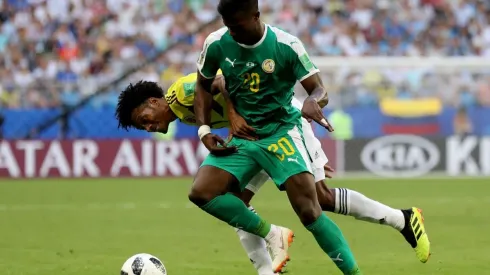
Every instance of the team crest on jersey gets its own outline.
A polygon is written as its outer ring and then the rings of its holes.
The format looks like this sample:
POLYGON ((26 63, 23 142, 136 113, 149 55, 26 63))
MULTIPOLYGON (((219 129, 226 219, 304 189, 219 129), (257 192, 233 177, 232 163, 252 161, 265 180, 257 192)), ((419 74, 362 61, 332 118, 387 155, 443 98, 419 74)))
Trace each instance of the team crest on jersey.
POLYGON ((270 59, 267 59, 263 61, 262 66, 263 71, 267 73, 273 73, 275 69, 275 64, 274 60, 270 59))

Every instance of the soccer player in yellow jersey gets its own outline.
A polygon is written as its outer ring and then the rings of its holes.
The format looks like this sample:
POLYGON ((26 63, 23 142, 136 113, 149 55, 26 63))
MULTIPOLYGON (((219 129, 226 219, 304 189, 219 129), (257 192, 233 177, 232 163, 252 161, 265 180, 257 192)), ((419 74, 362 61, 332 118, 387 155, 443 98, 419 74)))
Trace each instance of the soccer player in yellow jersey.
MULTIPOLYGON (((400 231, 407 241, 415 250, 417 256, 421 262, 427 262, 430 246, 425 230, 421 213, 415 208, 401 210, 392 208, 369 198, 358 192, 345 188, 328 188, 324 183, 325 176, 330 177, 331 169, 326 165, 328 161, 319 141, 314 135, 309 123, 303 118, 302 128, 308 153, 311 154, 313 171, 316 184, 317 194, 322 210, 355 217, 357 219, 379 224, 384 224, 400 231)), ((194 101, 197 74, 193 73, 179 79, 171 85, 166 94, 162 88, 155 82, 140 81, 134 85, 130 84, 120 95, 116 114, 120 128, 127 129, 131 127, 152 132, 159 132, 166 133, 169 123, 178 119, 184 123, 191 125, 196 125, 193 105, 194 101)), ((287 253, 284 257, 272 255, 272 263, 267 253, 264 240, 254 235, 241 230, 237 230, 242 244, 260 275, 267 275, 270 271, 281 272, 288 257, 287 253)), ((212 85, 213 103, 211 123, 212 128, 223 128, 229 125, 225 99, 222 93, 226 93, 224 77, 219 73, 212 85)), ((253 196, 270 177, 264 173, 260 173, 251 180, 242 193, 238 195, 248 206, 253 196)), ((300 110, 302 104, 294 98, 292 104, 300 110)))

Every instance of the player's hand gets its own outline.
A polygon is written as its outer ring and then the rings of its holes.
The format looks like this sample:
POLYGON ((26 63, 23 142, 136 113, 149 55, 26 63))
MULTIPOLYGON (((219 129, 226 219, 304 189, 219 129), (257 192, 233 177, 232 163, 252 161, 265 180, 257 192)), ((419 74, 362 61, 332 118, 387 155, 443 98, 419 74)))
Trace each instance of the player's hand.
POLYGON ((318 103, 312 98, 308 98, 304 101, 302 109, 302 116, 309 122, 314 121, 326 128, 329 132, 333 132, 334 130, 330 123, 327 120, 323 114, 322 110, 318 103))
POLYGON ((212 154, 216 156, 225 156, 230 155, 236 152, 237 148, 233 146, 232 147, 228 147, 221 137, 218 136, 214 134, 211 133, 206 135, 201 140, 204 145, 210 152, 212 154))
POLYGON ((335 171, 332 167, 327 164, 325 164, 324 168, 325 176, 330 179, 333 178, 332 172, 333 174, 335 171))
POLYGON ((253 127, 249 126, 243 117, 235 111, 229 111, 228 113, 230 125, 230 130, 232 135, 243 139, 252 140, 258 140, 258 138, 253 127))

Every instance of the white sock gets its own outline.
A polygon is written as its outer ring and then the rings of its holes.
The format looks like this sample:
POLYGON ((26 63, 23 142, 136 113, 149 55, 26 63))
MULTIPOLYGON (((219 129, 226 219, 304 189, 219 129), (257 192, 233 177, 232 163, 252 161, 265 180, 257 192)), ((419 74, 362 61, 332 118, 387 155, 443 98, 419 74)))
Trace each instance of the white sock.
POLYGON ((358 192, 344 188, 335 188, 335 208, 334 212, 340 214, 353 216, 357 219, 379 224, 386 224, 400 231, 405 227, 405 219, 402 210, 394 209, 379 202, 371 199, 358 192))
POLYGON ((279 228, 276 226, 272 224, 271 223, 271 227, 269 232, 265 237, 264 239, 269 242, 269 241, 277 235, 276 233, 279 232, 279 228))
MULTIPOLYGON (((271 258, 268 252, 266 247, 266 243, 264 239, 260 237, 242 230, 236 229, 238 235, 241 243, 247 254, 250 260, 258 272, 259 275, 274 275, 273 271, 272 262, 271 258)), ((251 205, 249 208, 252 212, 256 213, 253 207, 251 205)))

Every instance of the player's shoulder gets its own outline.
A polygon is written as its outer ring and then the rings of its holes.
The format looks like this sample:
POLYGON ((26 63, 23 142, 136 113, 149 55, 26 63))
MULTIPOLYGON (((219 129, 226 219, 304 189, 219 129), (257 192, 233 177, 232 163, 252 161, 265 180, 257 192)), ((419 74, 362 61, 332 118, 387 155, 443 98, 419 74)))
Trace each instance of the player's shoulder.
POLYGON ((226 27, 223 27, 211 33, 206 37, 204 44, 205 42, 205 45, 209 46, 218 42, 219 43, 222 39, 227 34, 228 30, 226 27))
POLYGON ((167 92, 167 96, 172 99, 168 104, 177 104, 186 105, 193 104, 194 96, 195 86, 197 79, 197 73, 191 73, 176 80, 170 87, 167 92))
POLYGON ((299 38, 278 27, 274 26, 268 25, 269 30, 273 32, 275 36, 278 43, 289 45, 293 42, 300 42, 299 38))
POLYGON ((278 43, 286 47, 287 48, 292 50, 298 54, 303 54, 304 50, 304 47, 300 39, 297 37, 280 28, 274 26, 268 25, 269 28, 274 34, 278 43))
POLYGON ((189 106, 193 105, 194 98, 195 94, 195 88, 197 80, 197 73, 192 73, 185 76, 180 79, 180 83, 179 91, 177 97, 180 103, 184 105, 189 106))
POLYGON ((197 62, 198 67, 202 75, 202 69, 204 65, 204 61, 208 58, 206 58, 209 52, 213 53, 210 55, 215 56, 220 54, 222 48, 221 43, 221 42, 225 36, 228 32, 228 30, 225 26, 209 34, 206 38, 204 42, 203 48, 197 62))

